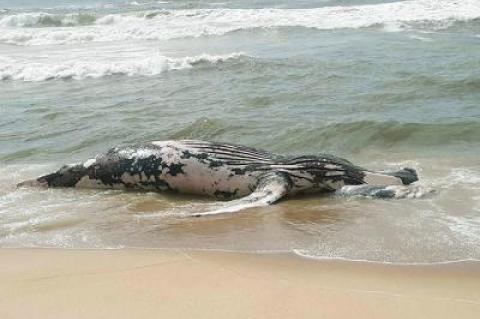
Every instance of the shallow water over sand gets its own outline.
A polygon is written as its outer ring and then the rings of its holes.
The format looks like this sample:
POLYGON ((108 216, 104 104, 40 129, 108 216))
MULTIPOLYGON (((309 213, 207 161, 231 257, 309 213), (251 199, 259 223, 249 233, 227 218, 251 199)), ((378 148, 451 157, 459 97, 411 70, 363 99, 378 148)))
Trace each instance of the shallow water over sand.
MULTIPOLYGON (((182 215, 186 212, 204 211, 214 203, 210 199, 163 194, 137 192, 83 190, 72 189, 62 190, 28 190, 2 189, 0 210, 3 216, 1 227, 2 237, 0 241, 2 247, 20 247, 116 248, 127 247, 215 249, 226 250, 257 251, 292 251, 307 256, 322 258, 333 258, 410 263, 440 262, 478 258, 480 251, 478 244, 480 236, 479 175, 473 175, 479 168, 444 169, 449 163, 433 164, 426 161, 421 171, 423 178, 422 185, 434 188, 438 192, 421 199, 377 200, 354 198, 349 199, 330 196, 312 196, 287 199, 274 206, 247 210, 240 213, 203 218, 187 218, 182 215)), ((2 185, 12 185, 17 179, 38 174, 48 169, 44 166, 32 167, 8 165, 8 170, 18 172, 8 180, 2 180, 2 185)))
POLYGON ((296 6, 279 2, 191 3, 161 3, 145 1, 138 5, 118 1, 83 3, 68 1, 55 7, 47 2, 20 8, 7 2, 0 14, 0 247, 177 247, 257 251, 295 251, 306 256, 397 262, 437 262, 480 258, 480 69, 478 64, 480 48, 480 9, 476 1, 413 1, 393 2, 374 1, 300 1, 296 6), (410 165, 420 172, 420 185, 433 188, 438 192, 423 199, 394 201, 338 198, 327 196, 288 199, 275 206, 203 219, 179 218, 181 212, 201 210, 211 204, 211 199, 133 192, 77 190, 15 190, 17 182, 49 172, 66 163, 84 160, 113 146, 141 141, 188 138, 233 142, 283 153, 332 153, 373 169, 395 169, 410 165))

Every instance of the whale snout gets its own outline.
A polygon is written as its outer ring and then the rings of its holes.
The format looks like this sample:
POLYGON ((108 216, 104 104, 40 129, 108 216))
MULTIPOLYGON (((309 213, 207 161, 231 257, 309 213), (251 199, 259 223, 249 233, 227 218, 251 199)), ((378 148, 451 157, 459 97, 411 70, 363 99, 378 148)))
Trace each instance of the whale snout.
POLYGON ((48 184, 47 180, 40 178, 36 179, 27 180, 17 184, 17 188, 48 188, 49 185, 48 184))
POLYGON ((73 164, 71 165, 66 165, 61 168, 57 171, 53 173, 42 176, 36 179, 28 180, 17 184, 17 187, 38 187, 42 188, 55 187, 75 187, 76 183, 83 177, 87 174, 87 169, 83 165, 73 164))

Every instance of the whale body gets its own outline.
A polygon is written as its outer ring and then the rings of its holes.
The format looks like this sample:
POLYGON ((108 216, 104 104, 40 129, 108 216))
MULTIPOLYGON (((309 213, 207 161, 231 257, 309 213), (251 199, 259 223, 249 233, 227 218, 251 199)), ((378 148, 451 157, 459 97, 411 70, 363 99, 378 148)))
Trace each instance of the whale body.
POLYGON ((394 172, 383 172, 373 171, 354 165, 350 161, 331 155, 325 154, 294 156, 281 155, 240 145, 193 140, 182 140, 178 141, 155 141, 114 148, 82 163, 66 165, 57 171, 19 184, 21 186, 134 189, 156 191, 166 191, 213 196, 219 199, 230 199, 241 198, 233 201, 217 212, 233 211, 233 207, 240 205, 251 207, 270 204, 287 195, 302 193, 330 192, 388 198, 399 196, 406 191, 400 186, 410 184, 418 180, 415 169, 407 168, 394 172))

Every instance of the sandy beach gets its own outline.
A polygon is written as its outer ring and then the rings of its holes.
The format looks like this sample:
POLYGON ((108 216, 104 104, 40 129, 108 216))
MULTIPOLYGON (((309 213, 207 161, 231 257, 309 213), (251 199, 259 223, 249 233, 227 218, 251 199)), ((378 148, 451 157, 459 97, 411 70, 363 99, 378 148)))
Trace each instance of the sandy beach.
POLYGON ((357 262, 317 261, 286 255, 267 255, 196 251, 136 250, 71 250, 49 249, 1 249, 0 257, 0 318, 193 318, 311 318, 478 318, 480 311, 480 263, 468 262, 430 266, 407 266, 357 262))

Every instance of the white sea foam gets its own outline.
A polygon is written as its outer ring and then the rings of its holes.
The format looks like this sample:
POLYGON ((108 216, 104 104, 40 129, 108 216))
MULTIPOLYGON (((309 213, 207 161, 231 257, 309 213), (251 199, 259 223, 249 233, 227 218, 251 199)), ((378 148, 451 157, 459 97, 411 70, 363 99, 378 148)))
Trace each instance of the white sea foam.
POLYGON ((457 234, 461 234, 464 240, 468 240, 473 243, 477 243, 480 239, 480 217, 473 217, 455 216, 446 214, 442 214, 443 218, 442 219, 450 229, 453 232, 457 234))
POLYGON ((458 183, 466 184, 473 188, 479 189, 480 187, 480 172, 476 170, 461 168, 456 168, 458 169, 453 169, 447 178, 453 183, 453 184, 458 183))
POLYGON ((460 188, 458 187, 465 188, 472 190, 480 190, 480 172, 478 169, 464 168, 454 168, 446 175, 436 180, 435 183, 437 187, 445 189, 460 188))
MULTIPOLYGON (((25 28, 31 26, 42 26, 37 24, 42 15, 18 16, 7 15, 0 19, 0 42, 18 45, 34 45, 76 43, 95 41, 114 41, 138 39, 149 40, 163 40, 176 38, 221 35, 234 31, 255 28, 296 27, 315 28, 325 30, 343 28, 359 28, 379 25, 395 31, 401 30, 407 26, 416 25, 423 27, 443 28, 455 21, 466 21, 480 17, 480 0, 411 0, 398 2, 356 6, 340 6, 309 9, 210 9, 184 10, 163 10, 133 14, 114 14, 96 19, 86 26, 88 19, 79 19, 78 26, 69 27, 60 19, 59 27, 25 28)), ((51 17, 45 20, 45 21, 56 20, 51 17)))
POLYGON ((465 258, 449 259, 441 261, 410 262, 398 261, 384 261, 364 259, 354 258, 350 258, 338 256, 328 256, 318 255, 318 256, 307 250, 297 249, 293 249, 292 251, 294 254, 304 258, 324 261, 347 262, 371 263, 374 264, 400 265, 410 266, 408 265, 422 266, 439 265, 459 263, 466 262, 479 262, 480 260, 473 258, 465 258))
POLYGON ((87 59, 79 60, 75 57, 71 57, 61 63, 53 59, 49 61, 22 61, 11 58, 0 57, 0 80, 43 81, 57 79, 74 79, 97 78, 112 75, 143 76, 154 76, 166 71, 193 68, 196 64, 207 63, 214 64, 243 56, 242 52, 223 55, 210 55, 206 54, 176 58, 159 55, 151 55, 147 53, 142 57, 134 57, 117 60, 110 58, 105 58, 87 59))

